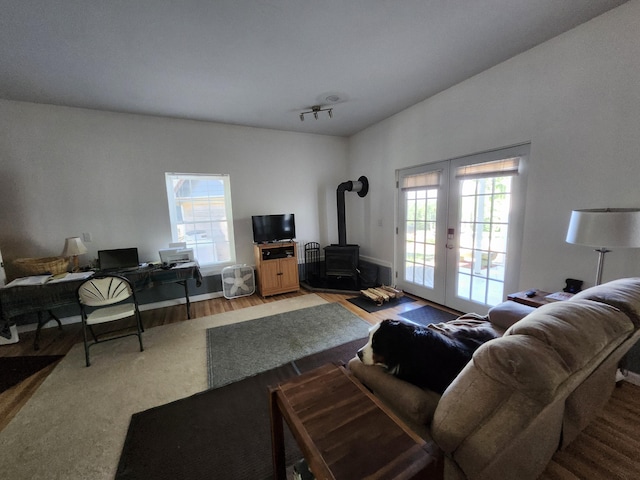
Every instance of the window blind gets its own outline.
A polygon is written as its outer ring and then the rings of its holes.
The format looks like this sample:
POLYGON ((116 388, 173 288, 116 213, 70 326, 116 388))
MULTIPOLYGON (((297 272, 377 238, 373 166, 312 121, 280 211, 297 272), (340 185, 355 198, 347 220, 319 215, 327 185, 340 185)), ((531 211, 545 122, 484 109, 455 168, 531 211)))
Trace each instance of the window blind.
POLYGON ((505 159, 457 167, 455 173, 455 178, 459 180, 474 179, 492 177, 513 176, 518 175, 519 171, 520 157, 514 157, 505 159))
POLYGON ((409 175, 402 177, 401 190, 411 190, 431 188, 436 188, 440 186, 441 182, 442 170, 428 172, 411 175, 409 175))

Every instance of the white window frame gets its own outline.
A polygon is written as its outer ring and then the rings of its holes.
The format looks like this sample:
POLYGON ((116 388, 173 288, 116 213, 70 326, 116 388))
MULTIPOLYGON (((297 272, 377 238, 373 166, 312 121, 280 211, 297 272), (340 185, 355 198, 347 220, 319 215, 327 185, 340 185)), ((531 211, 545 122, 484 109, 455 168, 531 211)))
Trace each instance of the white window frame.
MULTIPOLYGON (((202 174, 166 172, 165 176, 169 216, 171 226, 172 242, 187 242, 187 248, 194 248, 194 257, 198 262, 204 275, 218 273, 226 266, 236 264, 236 259, 230 181, 230 176, 226 174, 202 174), (217 261, 216 241, 204 238, 205 242, 198 242, 197 234, 193 239, 188 239, 180 232, 181 228, 186 222, 179 218, 177 213, 179 205, 176 198, 173 185, 175 180, 213 180, 222 182, 224 191, 222 199, 224 206, 224 219, 209 218, 208 220, 198 220, 198 225, 209 223, 212 231, 221 225, 226 232, 226 239, 224 243, 228 245, 228 259, 217 261)), ((220 198, 216 197, 216 203, 220 203, 220 198)), ((208 197, 211 201, 215 197, 208 197)))

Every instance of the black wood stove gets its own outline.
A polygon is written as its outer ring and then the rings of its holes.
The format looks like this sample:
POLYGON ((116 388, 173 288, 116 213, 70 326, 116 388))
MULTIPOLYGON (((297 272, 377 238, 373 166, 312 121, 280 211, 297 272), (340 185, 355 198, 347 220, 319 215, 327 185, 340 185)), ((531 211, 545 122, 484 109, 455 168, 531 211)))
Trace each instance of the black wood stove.
POLYGON ((367 195, 369 186, 368 180, 365 176, 361 176, 357 181, 348 181, 340 184, 337 189, 337 201, 338 229, 339 243, 324 247, 325 257, 325 277, 348 278, 352 280, 357 287, 359 284, 359 245, 347 244, 346 235, 345 200, 345 191, 356 191, 361 198, 367 195))

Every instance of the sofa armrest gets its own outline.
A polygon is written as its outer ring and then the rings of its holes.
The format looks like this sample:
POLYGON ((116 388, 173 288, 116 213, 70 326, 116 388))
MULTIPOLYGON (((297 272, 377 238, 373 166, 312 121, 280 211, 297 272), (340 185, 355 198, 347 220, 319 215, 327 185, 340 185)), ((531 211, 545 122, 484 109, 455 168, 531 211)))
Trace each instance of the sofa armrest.
POLYGON ((365 385, 379 398, 395 412, 402 417, 410 420, 418 425, 425 425, 430 423, 441 396, 433 391, 422 389, 414 385, 399 379, 385 371, 384 367, 365 365, 355 356, 348 364, 349 369, 359 381, 365 385))
POLYGON ((535 308, 509 300, 508 300, 491 308, 488 313, 489 321, 499 330, 503 333, 514 324, 532 312, 536 310, 535 308))

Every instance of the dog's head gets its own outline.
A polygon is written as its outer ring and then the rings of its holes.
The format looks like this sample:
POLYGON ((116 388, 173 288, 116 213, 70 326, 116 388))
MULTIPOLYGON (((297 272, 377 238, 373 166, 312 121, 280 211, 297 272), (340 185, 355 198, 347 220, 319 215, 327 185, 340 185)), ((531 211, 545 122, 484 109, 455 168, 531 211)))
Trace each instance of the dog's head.
POLYGON ((414 327, 406 323, 396 320, 384 320, 370 329, 368 343, 357 352, 359 359, 366 365, 383 365, 392 370, 398 366, 404 348, 406 348, 408 338, 413 335, 414 327))

